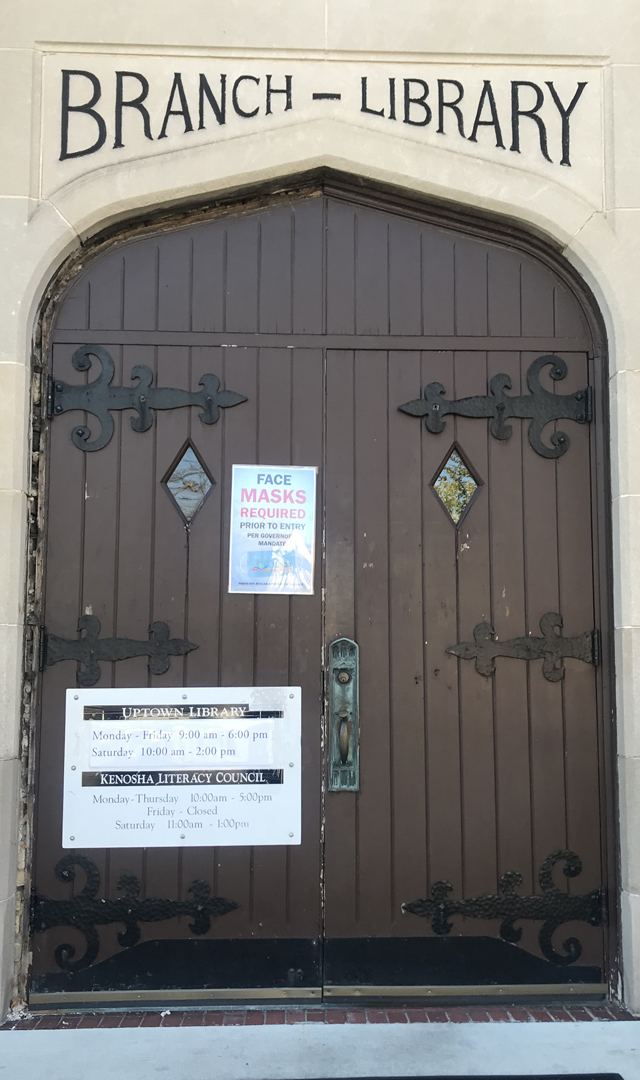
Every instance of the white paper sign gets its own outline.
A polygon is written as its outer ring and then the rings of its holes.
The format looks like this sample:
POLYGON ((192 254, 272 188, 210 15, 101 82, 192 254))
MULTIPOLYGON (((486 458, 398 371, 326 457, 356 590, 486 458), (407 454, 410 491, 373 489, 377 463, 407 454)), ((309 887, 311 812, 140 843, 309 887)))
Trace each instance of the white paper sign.
POLYGON ((248 593, 313 594, 314 585, 316 485, 317 467, 298 466, 232 465, 232 482, 229 569, 229 592, 248 593))
POLYGON ((128 848, 204 846, 286 845, 301 843, 301 692, 299 687, 208 688, 67 690, 63 822, 62 848, 128 848))

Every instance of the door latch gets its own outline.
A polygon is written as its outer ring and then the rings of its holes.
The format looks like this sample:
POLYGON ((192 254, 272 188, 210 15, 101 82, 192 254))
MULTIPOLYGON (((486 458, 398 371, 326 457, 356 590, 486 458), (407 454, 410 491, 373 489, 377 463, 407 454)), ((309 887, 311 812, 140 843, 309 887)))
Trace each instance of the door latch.
POLYGON ((359 741, 358 720, 359 698, 359 648, 355 642, 347 638, 339 638, 329 645, 329 696, 330 742, 329 791, 359 791, 359 741))

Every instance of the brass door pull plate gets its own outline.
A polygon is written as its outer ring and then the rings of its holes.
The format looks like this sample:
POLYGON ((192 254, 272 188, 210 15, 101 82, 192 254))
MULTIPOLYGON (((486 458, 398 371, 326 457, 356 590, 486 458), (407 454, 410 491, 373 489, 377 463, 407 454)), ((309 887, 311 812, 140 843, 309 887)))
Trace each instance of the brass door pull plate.
POLYGON ((329 647, 328 695, 329 699, 330 743, 329 791, 359 791, 359 649, 355 642, 347 638, 341 638, 332 642, 329 647))

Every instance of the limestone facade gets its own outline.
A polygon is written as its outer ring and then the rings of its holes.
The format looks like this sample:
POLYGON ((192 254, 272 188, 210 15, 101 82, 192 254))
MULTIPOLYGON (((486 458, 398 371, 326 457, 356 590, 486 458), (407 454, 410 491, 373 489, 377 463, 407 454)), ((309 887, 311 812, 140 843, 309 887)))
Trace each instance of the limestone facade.
POLYGON ((640 431, 635 406, 640 407, 640 156, 635 140, 640 99, 640 8, 631 0, 584 0, 462 1, 362 0, 272 0, 267 5, 248 0, 188 0, 182 5, 28 0, 6 14, 0 60, 2 96, 0 178, 0 238, 3 267, 0 298, 0 1016, 11 997, 16 945, 16 893, 26 853, 18 851, 23 651, 28 501, 32 496, 30 430, 32 353, 44 292, 65 259, 108 226, 174 204, 215 198, 325 166, 425 197, 509 218, 544 238, 580 273, 595 297, 606 327, 609 349, 614 603, 616 662, 623 987, 619 991, 630 1008, 640 1013, 640 431))

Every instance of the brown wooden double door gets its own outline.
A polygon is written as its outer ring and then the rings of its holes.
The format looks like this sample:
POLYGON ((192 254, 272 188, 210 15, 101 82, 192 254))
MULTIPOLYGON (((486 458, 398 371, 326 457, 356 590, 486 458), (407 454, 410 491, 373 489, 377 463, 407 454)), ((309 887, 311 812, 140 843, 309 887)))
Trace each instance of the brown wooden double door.
POLYGON ((73 370, 70 357, 80 344, 99 343, 115 360, 114 385, 128 385, 135 364, 151 366, 155 384, 196 391, 205 372, 248 399, 205 426, 193 407, 156 412, 149 432, 132 431, 129 412, 114 413, 115 435, 101 451, 85 453, 70 441, 78 413, 52 419, 50 432, 45 620, 48 633, 73 639, 79 615, 98 616, 102 635, 143 639, 155 619, 198 646, 159 676, 150 675, 146 656, 101 664, 99 687, 297 685, 302 687, 302 842, 300 846, 82 851, 70 870, 60 871, 64 693, 75 681, 75 663, 65 660, 44 669, 36 797, 36 896, 67 902, 33 934, 33 994, 143 993, 311 997, 424 991, 475 986, 601 985, 606 966, 600 898, 605 879, 602 670, 583 659, 566 659, 564 679, 545 679, 541 659, 498 658, 493 676, 447 650, 490 622, 499 642, 539 633, 543 614, 560 613, 566 638, 600 628, 598 493, 595 472, 599 425, 559 422, 572 444, 558 460, 536 454, 527 440, 528 421, 514 419, 511 439, 494 439, 485 419, 450 415, 440 435, 398 408, 438 381, 449 399, 488 394, 492 375, 508 373, 514 394, 527 394, 527 369, 542 351, 562 356, 569 372, 558 386, 543 372, 543 386, 568 395, 598 381, 579 304, 549 270, 524 255, 422 222, 320 193, 296 203, 220 220, 115 248, 79 279, 61 308, 52 337, 52 378, 71 383, 95 378, 73 370), (227 592, 231 465, 251 463, 317 465, 319 482, 314 596, 237 595, 227 592), (360 791, 327 791, 329 743, 324 681, 329 643, 340 636, 356 640, 360 651, 360 791), (188 528, 161 481, 189 442, 215 483, 188 528), (97 924, 89 899, 122 897, 122 874, 137 879, 137 898, 165 901, 166 918, 139 922, 134 945, 117 917, 97 924), (170 914, 197 880, 239 906, 194 935, 191 916, 170 914), (474 480, 476 494, 457 523, 433 486, 454 451, 474 480), (425 898, 422 915, 402 907, 425 898))

